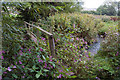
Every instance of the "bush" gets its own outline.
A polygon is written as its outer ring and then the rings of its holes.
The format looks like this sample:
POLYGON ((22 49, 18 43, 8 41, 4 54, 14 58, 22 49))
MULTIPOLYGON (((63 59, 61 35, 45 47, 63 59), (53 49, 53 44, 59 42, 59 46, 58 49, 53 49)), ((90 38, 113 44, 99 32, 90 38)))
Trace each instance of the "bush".
MULTIPOLYGON (((96 59, 95 57, 96 62, 93 62, 98 64, 99 64, 99 67, 96 69, 94 69, 99 71, 96 71, 97 76, 102 79, 103 78, 107 78, 105 77, 112 79, 119 79, 120 77, 118 74, 119 74, 120 62, 119 63, 120 58, 119 54, 120 56, 119 46, 120 48, 118 39, 119 33, 117 32, 118 28, 118 25, 111 25, 107 31, 107 33, 106 31, 107 35, 103 41, 101 45, 101 49, 100 50, 96 56, 96 59)), ((96 64, 94 65, 98 66, 96 64)))
POLYGON ((81 13, 85 13, 90 14, 98 15, 100 14, 96 11, 81 11, 81 13))
POLYGON ((77 76, 81 78, 85 78, 87 77, 94 78, 97 76, 93 76, 92 74, 89 74, 90 69, 91 65, 87 63, 89 63, 90 53, 89 55, 85 55, 87 52, 88 46, 89 48, 88 43, 92 43, 92 40, 96 37, 97 33, 97 31, 95 27, 98 24, 96 23, 95 25, 95 19, 93 17, 86 14, 82 14, 78 13, 67 14, 63 13, 64 14, 57 14, 48 18, 48 21, 50 21, 50 23, 53 29, 53 33, 55 38, 55 44, 57 55, 63 63, 67 66, 71 67, 71 72, 72 70, 75 74, 77 76), (87 58, 88 60, 88 62, 83 60, 87 58), (86 72, 87 70, 88 72, 86 72))
POLYGON ((27 33, 26 35, 26 30, 23 26, 23 22, 21 21, 19 21, 14 18, 9 17, 9 13, 8 15, 3 15, 3 37, 2 41, 3 51, 0 51, 3 53, 2 60, 3 58, 2 63, 3 79, 35 79, 48 77, 56 77, 60 75, 60 73, 58 73, 56 66, 56 64, 58 64, 56 59, 49 55, 50 53, 50 51, 49 51, 46 39, 42 37, 38 40, 39 46, 34 43, 35 42, 31 40, 29 35, 27 33), (54 76, 55 75, 57 76, 54 76))
MULTIPOLYGON (((60 60, 54 58, 50 55, 50 51, 48 46, 47 37, 45 36, 43 37, 42 36, 36 37, 38 40, 38 45, 35 44, 33 40, 29 39, 31 38, 30 35, 28 35, 26 31, 27 29, 23 27, 23 21, 16 20, 16 18, 13 18, 9 17, 9 13, 8 15, 3 15, 3 40, 3 51, 1 51, 3 54, 2 58, 3 60, 3 68, 2 66, 3 72, 3 79, 35 79, 50 78, 59 78, 63 77, 68 78, 73 78, 76 76, 71 76, 64 73, 69 73, 70 68, 69 67, 65 68, 62 69, 66 71, 62 72, 58 71, 63 68, 61 68, 61 67, 65 67, 60 63, 60 60)), ((46 25, 39 25, 43 28, 46 25)), ((34 34, 36 30, 34 28, 33 30, 34 34)), ((46 21, 45 22, 46 24, 46 21)))
POLYGON ((70 34, 74 36, 84 38, 89 44, 91 39, 92 41, 92 38, 96 37, 97 29, 96 31, 95 25, 96 27, 95 23, 95 19, 93 17, 86 14, 82 14, 78 13, 67 14, 63 13, 64 14, 57 14, 54 16, 49 17, 49 21, 51 21, 51 26, 53 26, 53 31, 55 32, 59 32, 63 31, 62 32, 64 31, 64 34, 69 32, 70 34))
MULTIPOLYGON (((47 76, 51 76, 53 75, 54 71, 53 73, 55 66, 55 61, 52 57, 48 56, 48 51, 44 50, 46 49, 45 47, 47 46, 42 45, 42 47, 40 47, 36 46, 34 42, 30 40, 25 40, 25 38, 21 35, 26 35, 24 34, 15 34, 17 31, 14 30, 9 28, 6 26, 6 30, 4 27, 3 30, 4 34, 2 35, 5 35, 3 39, 3 59, 4 57, 3 62, 3 79, 12 79, 17 78, 15 79, 25 78, 23 79, 28 78, 28 79, 33 78, 39 78, 40 75, 42 77, 47 76), (11 31, 11 33, 8 32, 6 33, 7 30, 11 31), (7 36, 10 35, 12 36, 7 36), (50 61, 52 60, 53 62, 50 61), (52 72, 52 75, 51 74, 52 72)), ((44 43, 39 43, 42 44, 46 44, 44 43)), ((15 30, 19 30, 21 29, 17 29, 15 30)))
POLYGON ((107 22, 110 21, 110 18, 104 17, 102 19, 103 22, 107 22))
MULTIPOLYGON (((48 17, 47 21, 43 20, 39 20, 39 22, 44 23, 39 26, 48 31, 49 31, 49 29, 45 27, 49 26, 48 27, 52 26, 55 40, 55 43, 56 55, 58 59, 53 58, 50 54, 50 53, 47 42, 47 37, 45 36, 39 36, 38 41, 39 46, 35 44, 26 33, 26 29, 21 26, 23 26, 23 22, 19 24, 15 23, 18 22, 14 19, 3 15, 3 52, 2 50, 3 55, 2 60, 3 58, 3 79, 33 79, 39 79, 48 77, 49 78, 54 78, 52 77, 59 78, 89 78, 104 78, 109 77, 113 79, 116 75, 117 78, 118 71, 117 73, 116 66, 118 70, 119 64, 119 58, 117 50, 117 42, 116 42, 118 33, 116 33, 117 27, 113 27, 111 28, 109 33, 109 27, 105 27, 105 23, 100 20, 95 20, 93 17, 86 14, 74 13, 68 14, 64 13, 58 14, 48 17), (90 44, 95 41, 94 38, 99 34, 105 33, 105 32, 109 35, 105 38, 106 40, 101 46, 103 47, 94 60, 90 54, 90 52, 86 52, 89 47, 89 43, 90 44), (72 76, 68 73, 73 72, 73 76, 72 76), (104 58, 107 56, 106 60, 104 58), (114 30, 113 32, 112 34, 112 30, 114 30), (108 45, 110 42, 110 46, 108 45), (112 49, 112 52, 108 52, 111 51, 112 49), (109 76, 112 75, 112 77, 109 76), (15 26, 13 27, 10 26, 15 26)), ((33 29, 33 32, 36 33, 36 29, 33 29)), ((37 25, 37 23, 34 24, 37 25)))
POLYGON ((105 27, 105 23, 101 21, 100 22, 96 27, 98 32, 98 35, 104 35, 106 31, 105 27))
POLYGON ((117 17, 111 17, 110 20, 115 21, 119 20, 118 19, 117 17))

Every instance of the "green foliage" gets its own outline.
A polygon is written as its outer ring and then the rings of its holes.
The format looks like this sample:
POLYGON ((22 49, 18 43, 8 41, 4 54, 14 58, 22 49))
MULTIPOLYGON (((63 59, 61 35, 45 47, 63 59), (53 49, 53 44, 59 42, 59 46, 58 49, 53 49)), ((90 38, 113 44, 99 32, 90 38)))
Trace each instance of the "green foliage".
MULTIPOLYGON (((48 77, 49 78, 54 78, 52 77, 59 78, 92 78, 103 79, 101 78, 119 79, 119 66, 119 58, 120 60, 119 51, 120 49, 118 49, 119 45, 118 37, 119 35, 117 31, 118 29, 118 25, 116 25, 116 22, 102 22, 101 20, 97 20, 90 15, 86 14, 76 13, 63 13, 55 14, 54 16, 50 16, 46 19, 41 19, 37 20, 42 24, 39 24, 40 27, 48 31, 51 26, 53 31, 55 42, 56 55, 59 59, 56 59, 49 55, 50 53, 48 46, 48 41, 47 43, 48 38, 40 32, 38 33, 41 34, 37 37, 39 46, 37 45, 31 40, 29 35, 27 34, 26 33, 26 28, 23 27, 23 21, 17 19, 16 17, 25 17, 26 21, 28 18, 24 15, 28 14, 29 17, 30 16, 34 16, 38 17, 39 16, 35 15, 34 11, 38 9, 37 7, 44 9, 44 11, 42 12, 39 12, 41 10, 37 10, 40 15, 45 16, 47 13, 46 14, 42 13, 45 11, 54 10, 59 12, 62 10, 68 9, 68 12, 69 12, 69 8, 72 10, 78 10, 70 7, 74 4, 70 3, 71 4, 65 3, 15 3, 17 4, 11 3, 6 5, 11 5, 11 10, 13 5, 19 5, 18 7, 24 11, 28 10, 28 13, 27 12, 21 16, 17 14, 18 15, 11 14, 4 3, 2 8, 4 10, 2 15, 3 17, 3 42, 2 40, 3 46, 3 52, 2 50, 3 56, 2 55, 3 63, 3 79, 39 79, 48 77), (104 33, 108 34, 107 35, 102 43, 101 48, 101 49, 97 55, 93 58, 89 55, 92 53, 86 51, 89 47, 89 43, 90 44, 96 41, 94 38, 96 38, 97 34, 102 34, 104 33), (68 7, 63 7, 61 6, 63 5, 70 6, 68 7), (73 71, 74 75, 72 76, 70 75, 73 71), (33 14, 29 11, 33 10, 33 14), (56 6, 58 5, 62 5, 60 6, 56 6)), ((37 33, 37 29, 33 29, 33 33, 37 33)), ((30 17, 29 19, 34 21, 34 17, 30 17)), ((36 22, 34 25, 38 25, 36 22)))
POLYGON ((116 15, 116 11, 114 6, 110 5, 103 4, 105 5, 102 5, 97 9, 98 13, 104 15, 115 16, 116 15))
POLYGON ((97 26, 98 34, 101 35, 105 33, 106 31, 106 30, 104 26, 105 26, 105 23, 104 22, 100 22, 97 26))
POLYGON ((64 3, 65 5, 64 9, 63 7, 64 11, 63 12, 67 13, 80 12, 82 8, 81 6, 81 2, 68 2, 64 3))
POLYGON ((85 13, 90 14, 98 15, 98 12, 96 11, 81 11, 81 13, 85 13))
MULTIPOLYGON (((101 49, 98 53, 95 58, 96 62, 93 62, 98 64, 99 64, 97 68, 98 69, 95 69, 99 71, 96 71, 97 76, 100 78, 104 78, 109 77, 111 79, 115 79, 120 77, 118 74, 119 74, 120 62, 119 64, 120 56, 119 57, 120 53, 118 47, 119 49, 119 43, 118 39, 119 33, 117 32, 118 28, 118 25, 115 24, 115 22, 107 23, 106 22, 108 29, 106 31, 107 36, 106 36, 101 45, 101 49), (111 23, 113 24, 111 26, 111 23), (108 25, 109 24, 109 27, 108 25)), ((96 64, 95 65, 97 66, 96 64)))
POLYGON ((51 15, 54 15, 56 11, 57 12, 62 12, 60 11, 65 12, 71 12, 71 13, 76 11, 79 12, 80 12, 81 8, 80 2, 68 2, 70 3, 64 2, 25 2, 27 3, 19 2, 11 2, 7 3, 5 2, 1 4, 5 7, 3 9, 9 12, 8 8, 12 8, 11 11, 12 9, 18 13, 16 14, 20 14, 17 16, 20 20, 21 19, 28 22, 31 21, 37 22, 38 20, 38 19, 42 18, 46 18, 51 15))
POLYGON ((41 38, 38 40, 39 46, 37 45, 31 40, 29 35, 27 34, 26 33, 26 28, 23 27, 23 21, 19 21, 13 16, 10 17, 10 14, 6 15, 7 13, 6 14, 4 11, 2 24, 3 28, 3 34, 2 43, 3 49, 2 53, 3 53, 2 59, 3 64, 2 62, 3 79, 32 79, 43 78, 47 76, 50 77, 54 77, 54 74, 59 74, 56 70, 56 59, 49 55, 50 53, 49 49, 48 48, 47 50, 48 46, 44 38, 41 38))
POLYGON ((95 24, 95 19, 93 17, 86 14, 84 15, 85 14, 75 13, 70 14, 69 12, 69 14, 63 13, 64 14, 60 13, 62 14, 57 14, 54 16, 52 16, 47 20, 51 21, 51 26, 53 26, 53 31, 56 32, 60 33, 61 32, 64 30, 64 32, 63 36, 69 36, 67 35, 65 34, 70 33, 69 35, 71 34, 72 35, 76 37, 80 37, 85 39, 86 41, 90 43, 90 40, 95 37, 97 32, 95 26, 98 24, 95 24))
POLYGON ((109 22, 110 20, 110 18, 104 17, 102 19, 103 22, 109 22))
POLYGON ((118 11, 118 16, 120 16, 120 8, 118 11))
POLYGON ((120 10, 119 5, 120 7, 120 2, 119 0, 117 7, 118 5, 118 11, 117 15, 120 16, 120 10))
POLYGON ((86 78, 86 76, 91 78, 95 78, 97 76, 92 76, 92 74, 89 74, 91 70, 90 69, 91 65, 89 63, 89 57, 85 55, 87 52, 88 46, 89 48, 88 43, 91 43, 95 41, 94 38, 95 38, 97 34, 97 31, 95 27, 96 26, 100 23, 95 23, 97 22, 93 17, 86 14, 74 13, 70 14, 72 13, 65 14, 67 13, 60 13, 62 14, 57 14, 54 16, 50 16, 48 19, 49 22, 50 20, 50 23, 53 29, 53 33, 55 38, 55 44, 57 55, 62 63, 72 68, 70 69, 75 73, 77 77, 84 78, 86 78), (88 61, 84 61, 87 57, 88 61), (88 68, 89 66, 89 70, 88 68))

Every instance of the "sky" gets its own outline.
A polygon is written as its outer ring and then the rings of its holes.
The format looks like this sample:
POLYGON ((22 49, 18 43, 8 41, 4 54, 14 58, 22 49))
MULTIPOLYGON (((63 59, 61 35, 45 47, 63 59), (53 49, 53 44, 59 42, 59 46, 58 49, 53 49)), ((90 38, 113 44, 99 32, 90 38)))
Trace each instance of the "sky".
MULTIPOLYGON (((84 3, 83 7, 86 8, 98 8, 102 3, 103 5, 103 3, 105 0, 82 0, 84 3)), ((116 0, 116 1, 120 1, 120 0, 116 0)), ((109 1, 111 0, 106 0, 108 1, 109 1)))

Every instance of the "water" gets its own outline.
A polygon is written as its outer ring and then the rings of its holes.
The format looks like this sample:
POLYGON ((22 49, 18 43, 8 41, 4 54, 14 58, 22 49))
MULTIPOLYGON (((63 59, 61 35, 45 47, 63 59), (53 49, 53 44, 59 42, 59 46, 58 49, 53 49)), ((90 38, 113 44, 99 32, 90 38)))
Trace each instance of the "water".
POLYGON ((89 50, 88 48, 88 52, 91 52, 91 56, 94 56, 96 53, 97 55, 97 53, 100 48, 101 40, 102 42, 103 38, 97 37, 97 40, 98 42, 91 44, 89 50))

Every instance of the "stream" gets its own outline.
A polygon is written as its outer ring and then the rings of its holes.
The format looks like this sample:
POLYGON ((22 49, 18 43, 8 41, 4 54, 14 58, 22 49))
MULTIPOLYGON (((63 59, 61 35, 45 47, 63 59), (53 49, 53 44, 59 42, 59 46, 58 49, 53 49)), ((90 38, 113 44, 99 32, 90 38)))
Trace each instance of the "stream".
POLYGON ((91 56, 95 56, 93 55, 97 54, 98 50, 100 49, 100 45, 103 40, 103 38, 99 37, 96 38, 97 40, 98 41, 90 45, 90 49, 89 47, 88 52, 91 52, 91 56))

